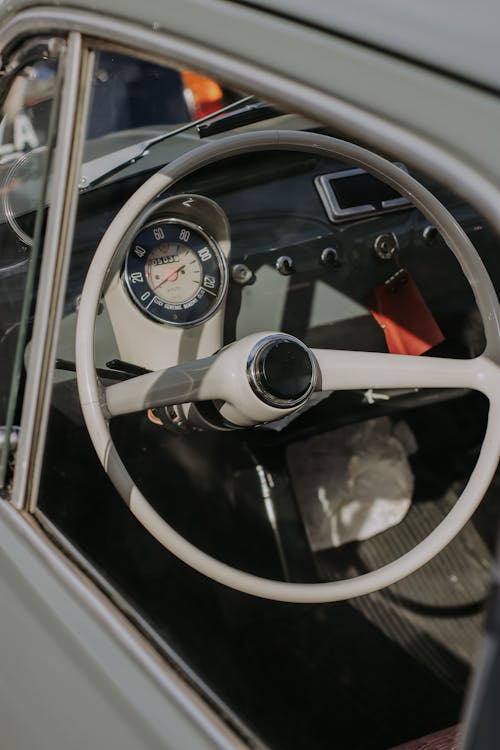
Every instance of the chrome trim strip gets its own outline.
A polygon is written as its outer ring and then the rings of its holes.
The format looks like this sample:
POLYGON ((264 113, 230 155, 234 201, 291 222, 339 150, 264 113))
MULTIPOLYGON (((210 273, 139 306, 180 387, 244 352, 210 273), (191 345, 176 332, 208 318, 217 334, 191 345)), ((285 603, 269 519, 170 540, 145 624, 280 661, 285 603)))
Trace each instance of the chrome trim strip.
POLYGON ((388 210, 392 208, 406 206, 411 206, 411 204, 406 198, 403 197, 399 198, 395 198, 390 200, 384 201, 381 204, 382 208, 388 210))
MULTIPOLYGON (((405 208, 411 208, 412 204, 406 197, 402 196, 381 202, 381 208, 379 209, 373 204, 361 204, 347 208, 341 208, 339 202, 331 183, 336 180, 369 173, 360 168, 352 168, 318 176, 313 180, 328 217, 332 223, 337 223, 349 220, 355 218, 365 218, 369 216, 375 216, 380 214, 405 208)), ((402 169, 407 171, 403 164, 396 164, 402 169)))

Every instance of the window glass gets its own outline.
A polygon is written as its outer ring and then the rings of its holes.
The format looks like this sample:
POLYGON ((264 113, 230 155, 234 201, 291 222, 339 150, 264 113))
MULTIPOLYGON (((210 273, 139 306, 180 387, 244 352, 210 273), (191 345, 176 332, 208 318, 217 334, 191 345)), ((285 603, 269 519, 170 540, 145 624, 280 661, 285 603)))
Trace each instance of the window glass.
POLYGON ((207 77, 188 71, 159 66, 133 57, 102 51, 98 56, 94 84, 92 110, 88 130, 88 138, 92 139, 111 133, 136 128, 160 125, 177 125, 205 115, 223 106, 232 97, 217 82, 207 77))
MULTIPOLYGON (((458 599, 447 598, 449 639, 441 634, 444 582, 434 600, 434 578, 447 578, 439 566, 423 583, 358 602, 304 608, 259 600, 230 591, 186 567, 149 535, 117 493, 98 460, 83 419, 75 375, 75 330, 88 268, 111 221, 148 178, 172 161, 228 134, 283 129, 336 135, 330 128, 293 113, 231 91, 210 77, 106 51, 97 53, 73 247, 58 348, 37 515, 124 610, 232 721, 237 714, 270 747, 331 747, 331 706, 334 701, 344 737, 356 731, 356 747, 385 748, 432 729, 414 709, 414 697, 456 722, 471 660, 454 673, 463 645, 458 599), (191 128, 185 125, 231 104, 235 108, 191 128), (399 731, 385 732, 401 716, 399 731), (444 653, 454 638, 453 654, 444 653)), ((248 334, 279 330, 321 349, 388 352, 384 331, 370 311, 372 292, 398 272, 398 262, 409 270, 441 332, 424 356, 469 358, 481 351, 484 336, 472 295, 453 255, 419 211, 340 159, 306 151, 268 151, 244 153, 195 170, 160 196, 169 203, 147 206, 139 226, 119 244, 120 260, 106 268, 106 284, 95 324, 95 363, 103 389, 141 373, 208 356, 248 334), (399 254, 385 253, 396 242, 399 254)), ((443 518, 466 479, 484 432, 486 403, 474 394, 425 393, 406 388, 398 392, 342 391, 317 395, 291 418, 235 430, 215 399, 191 411, 182 404, 119 416, 109 421, 112 438, 135 483, 162 517, 200 549, 233 566, 268 578, 309 583, 359 575, 392 560, 426 535, 443 518), (337 523, 335 500, 359 486, 372 500, 385 497, 387 482, 406 493, 397 507, 397 520, 366 540, 357 522, 337 523), (342 486, 334 472, 349 474, 342 486)), ((428 180, 471 233, 486 258, 497 249, 476 213, 428 180)), ((491 539, 481 541, 470 526, 467 547, 491 558, 491 539)), ((468 650, 479 630, 475 609, 466 609, 468 650)), ((488 574, 485 565, 471 583, 478 602, 488 574)))
POLYGON ((20 414, 17 391, 24 378, 25 343, 32 323, 36 293, 36 273, 38 266, 44 204, 45 178, 48 162, 49 147, 53 140, 51 116, 58 88, 57 65, 56 60, 42 60, 22 69, 9 84, 1 109, 0 132, 0 398, 0 488, 9 480, 9 459, 12 455, 7 446, 15 448, 20 414))

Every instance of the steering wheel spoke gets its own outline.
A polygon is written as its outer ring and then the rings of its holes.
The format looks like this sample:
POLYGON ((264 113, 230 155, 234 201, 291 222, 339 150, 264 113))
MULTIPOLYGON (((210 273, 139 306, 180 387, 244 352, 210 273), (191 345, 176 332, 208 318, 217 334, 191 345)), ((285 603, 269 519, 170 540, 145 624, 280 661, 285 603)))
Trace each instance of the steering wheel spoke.
POLYGON ((275 333, 250 334, 224 348, 213 356, 144 374, 107 387, 104 392, 106 413, 109 418, 148 409, 204 401, 220 401, 222 416, 229 422, 239 426, 249 426, 278 419, 292 412, 306 401, 317 383, 317 369, 313 355, 302 343, 293 337, 275 333))
POLYGON ((326 391, 341 390, 391 389, 410 388, 464 388, 478 390, 493 398, 500 375, 500 367, 485 356, 469 359, 442 358, 367 352, 313 349, 313 353, 317 361, 321 375, 320 390, 326 391))
POLYGON ((141 375, 107 387, 105 391, 105 398, 108 415, 112 417, 142 411, 146 409, 205 400, 212 400, 220 397, 216 379, 210 375, 217 357, 213 356, 192 362, 141 375))

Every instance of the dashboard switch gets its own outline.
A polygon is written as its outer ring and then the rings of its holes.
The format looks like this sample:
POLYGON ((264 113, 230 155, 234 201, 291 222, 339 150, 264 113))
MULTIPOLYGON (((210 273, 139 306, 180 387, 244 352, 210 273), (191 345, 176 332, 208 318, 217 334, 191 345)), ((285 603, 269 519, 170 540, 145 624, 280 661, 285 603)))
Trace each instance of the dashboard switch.
POLYGON ((399 251, 399 243, 395 233, 388 233, 377 236, 373 245, 373 250, 375 254, 380 260, 387 261, 397 259, 399 251))

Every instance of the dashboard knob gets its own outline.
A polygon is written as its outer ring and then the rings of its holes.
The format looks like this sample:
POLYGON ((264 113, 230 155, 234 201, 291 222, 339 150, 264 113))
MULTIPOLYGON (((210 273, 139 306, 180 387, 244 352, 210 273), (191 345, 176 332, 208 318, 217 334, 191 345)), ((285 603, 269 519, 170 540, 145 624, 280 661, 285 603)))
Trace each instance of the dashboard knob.
POLYGON ((277 271, 282 275, 291 275, 295 270, 293 261, 291 257, 287 256, 280 256, 276 261, 275 266, 277 271))
POLYGON ((239 263, 232 266, 232 277, 233 281, 241 285, 246 285, 252 283, 255 279, 253 272, 245 264, 239 263))
POLYGON ((329 266, 338 267, 341 263, 339 253, 337 249, 333 247, 326 247, 321 253, 321 261, 324 265, 329 266))
POLYGON ((432 225, 429 225, 424 228, 422 235, 424 240, 427 244, 431 244, 435 242, 435 241, 439 235, 439 233, 436 227, 432 225))
POLYGON ((381 260, 386 261, 397 260, 399 252, 399 243, 397 237, 393 232, 390 232, 377 236, 373 244, 373 253, 381 260))

